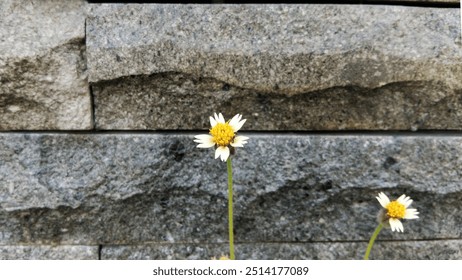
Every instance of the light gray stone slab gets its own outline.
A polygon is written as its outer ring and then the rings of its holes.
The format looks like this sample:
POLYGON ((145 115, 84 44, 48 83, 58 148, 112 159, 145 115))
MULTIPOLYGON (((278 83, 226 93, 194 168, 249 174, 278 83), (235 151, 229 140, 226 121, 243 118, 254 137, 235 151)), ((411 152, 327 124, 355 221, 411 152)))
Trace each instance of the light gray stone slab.
MULTIPOLYGON (((363 259, 368 242, 333 242, 315 243, 248 243, 235 245, 236 259, 259 260, 288 259, 327 260, 359 260, 363 259)), ((131 260, 148 259, 200 259, 205 260, 228 254, 228 244, 148 244, 136 246, 103 246, 101 253, 101 259, 127 259, 131 260)), ((458 260, 462 258, 462 240, 407 241, 383 241, 377 240, 370 255, 370 259, 433 260, 458 260)))
POLYGON ((82 0, 61 1, 57 0, 29 1, 13 0, 1 0, 0 6, 0 130, 37 130, 52 129, 73 130, 88 129, 92 127, 92 111, 86 67, 85 28, 86 1, 82 0))
MULTIPOLYGON (((192 134, 21 134, 0 134, 0 181, 4 185, 0 190, 0 244, 32 243, 49 244, 136 244, 142 242, 225 242, 227 238, 227 199, 226 164, 213 158, 213 150, 196 149, 192 134)), ((393 136, 379 135, 307 135, 247 134, 251 138, 245 148, 238 149, 234 162, 236 242, 294 242, 368 240, 376 225, 376 214, 382 208, 374 198, 381 190, 394 199, 404 193, 414 198, 414 205, 420 212, 420 219, 404 222, 405 233, 394 233, 385 229, 380 236, 390 240, 409 240, 461 238, 462 208, 462 187, 460 183, 462 174, 462 136, 412 135, 393 136)))
POLYGON ((0 246, 0 260, 96 260, 100 257, 98 255, 99 251, 98 246, 48 246, 44 245, 42 246, 14 245, 12 246, 0 246))
POLYGON ((333 5, 132 5, 93 5, 88 17, 87 28, 88 61, 90 70, 90 81, 95 82, 128 76, 168 72, 179 72, 193 74, 200 77, 212 77, 241 87, 271 91, 304 92, 342 86, 356 85, 371 88, 402 81, 431 80, 444 81, 449 85, 460 87, 462 83, 456 74, 461 72, 461 63, 456 61, 462 54, 458 40, 460 16, 457 9, 430 9, 413 7, 333 5), (421 68, 430 66, 438 68, 421 68))
POLYGON ((126 5, 92 5, 87 22, 87 37, 89 76, 94 88, 96 126, 101 129, 206 129, 203 116, 214 110, 232 114, 237 110, 252 121, 248 129, 259 130, 327 130, 350 129, 408 130, 425 129, 460 129, 462 104, 458 97, 462 89, 462 49, 460 39, 460 14, 458 9, 453 9, 368 5, 126 5), (186 117, 180 119, 178 113, 186 117))

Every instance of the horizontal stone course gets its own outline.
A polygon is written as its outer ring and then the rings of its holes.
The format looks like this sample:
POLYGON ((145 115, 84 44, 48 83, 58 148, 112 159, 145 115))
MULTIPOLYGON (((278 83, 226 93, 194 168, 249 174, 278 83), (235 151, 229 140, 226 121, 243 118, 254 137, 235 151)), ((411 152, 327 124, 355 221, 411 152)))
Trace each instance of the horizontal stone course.
MULTIPOLYGON (((235 245, 237 259, 258 260, 287 259, 292 259, 351 260, 358 260, 363 259, 368 242, 327 242, 325 243, 263 243, 239 244, 235 245)), ((227 254, 228 250, 227 244, 150 244, 135 246, 104 246, 101 251, 101 259, 136 259, 201 259, 205 260, 227 254)), ((457 260, 462 258, 462 240, 410 241, 385 241, 377 240, 370 255, 370 259, 429 260, 457 260)))
POLYGON ((418 6, 418 3, 426 3, 430 4, 433 3, 440 4, 444 3, 449 4, 453 4, 460 3, 460 1, 458 0, 388 0, 390 1, 384 0, 368 0, 366 1, 360 1, 363 3, 371 3, 378 2, 385 3, 389 2, 393 4, 400 3, 400 2, 405 3, 413 3, 418 2, 416 3, 418 6))
POLYGON ((88 14, 87 33, 89 76, 91 82, 116 79, 124 76, 143 75, 168 72, 182 72, 201 77, 215 78, 239 87, 268 91, 280 91, 290 93, 314 91, 339 86, 353 85, 372 88, 395 82, 423 80, 443 81, 449 85, 460 88, 461 82, 453 70, 461 71, 461 64, 456 60, 462 56, 458 40, 460 19, 458 9, 431 9, 412 7, 381 6, 326 5, 128 5, 94 5, 88 14))
POLYGON ((142 77, 133 77, 120 79, 116 82, 104 82, 93 86, 96 127, 100 129, 144 130, 149 129, 204 129, 210 127, 207 116, 214 112, 223 112, 229 119, 237 112, 242 114, 248 121, 246 128, 253 130, 294 130, 298 131, 309 130, 415 130, 430 129, 457 130, 462 128, 462 101, 459 97, 462 91, 455 91, 443 85, 430 82, 410 82, 396 83, 373 89, 354 87, 340 87, 294 95, 262 92, 235 87, 221 81, 205 78, 198 78, 188 75, 171 73, 142 77))
POLYGON ((232 114, 237 110, 251 120, 248 128, 254 130, 404 130, 431 129, 461 129, 462 120, 460 95, 462 88, 462 51, 460 39, 460 14, 458 9, 451 9, 366 5, 112 5, 92 5, 87 19, 87 46, 89 77, 94 91, 96 128, 101 129, 204 129, 208 126, 203 117, 213 110, 232 114))
POLYGON ((54 246, 43 246, 14 245, 10 246, 0 246, 0 260, 64 260, 96 260, 99 258, 98 253, 98 246, 68 246, 64 245, 54 246))
POLYGON ((65 1, 53 0, 34 1, 2 0, 0 4, 0 65, 0 130, 79 130, 92 128, 92 110, 86 68, 85 25, 86 0, 69 0, 65 1))
MULTIPOLYGON (((81 245, 104 244, 137 244, 149 242, 201 242, 211 243, 227 241, 226 167, 224 163, 213 159, 213 150, 196 149, 192 134, 107 134, 74 134, 8 133, 0 135, 0 181, 5 183, 0 190, 0 244, 62 244, 81 245)), ((382 231, 381 238, 392 240, 461 239, 461 198, 462 136, 410 135, 395 136, 379 135, 278 135, 249 133, 249 144, 238 150, 234 162, 236 242, 296 242, 368 240, 376 225, 376 214, 381 208, 374 196, 382 190, 393 199, 405 192, 415 200, 414 206, 421 212, 419 220, 404 222, 405 233, 393 233, 389 230, 382 231)))

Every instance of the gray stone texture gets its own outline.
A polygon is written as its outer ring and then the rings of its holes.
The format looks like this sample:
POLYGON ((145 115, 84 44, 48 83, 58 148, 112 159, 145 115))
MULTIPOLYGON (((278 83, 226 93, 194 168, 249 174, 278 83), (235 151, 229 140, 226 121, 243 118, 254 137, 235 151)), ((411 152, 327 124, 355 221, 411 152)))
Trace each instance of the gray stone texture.
POLYGON ((71 260, 97 260, 99 257, 99 250, 98 246, 37 246, 18 245, 14 246, 0 246, 0 260, 16 260, 20 259, 25 260, 64 260, 62 259, 71 260))
POLYGON ((433 3, 438 4, 455 4, 460 3, 460 0, 391 0, 389 1, 385 0, 368 0, 364 1, 360 1, 360 2, 365 3, 371 3, 378 2, 385 3, 390 2, 390 4, 399 4, 400 2, 405 3, 413 3, 417 2, 416 5, 420 4, 418 3, 431 4, 433 3))
POLYGON ((73 130, 88 129, 92 127, 92 113, 90 96, 86 70, 85 47, 85 26, 86 4, 85 0, 47 0, 39 1, 1 0, 0 5, 0 130, 39 130, 50 129, 73 130))
POLYGON ((238 112, 248 119, 244 129, 286 133, 248 133, 249 144, 239 149, 234 160, 236 250, 239 259, 361 259, 381 208, 374 196, 383 191, 393 199, 404 193, 412 197, 421 218, 404 222, 404 234, 383 230, 370 258, 376 259, 462 259, 462 217, 462 136, 458 133, 377 133, 361 134, 295 133, 310 130, 462 130, 462 52, 459 9, 366 5, 157 5, 88 4, 83 0, 46 0, 38 1, 0 0, 0 130, 63 130, 67 132, 0 132, 0 259, 207 259, 227 252, 227 195, 225 163, 213 159, 213 150, 197 149, 193 140, 194 133, 153 133, 148 130, 208 130, 208 115, 222 111, 228 119, 238 112), (68 132, 94 128, 112 130, 146 130, 142 132, 68 132))
POLYGON ((249 119, 247 130, 336 130, 341 129, 380 130, 462 129, 462 102, 459 97, 462 92, 462 52, 460 37, 460 9, 451 9, 366 5, 123 5, 92 5, 87 22, 87 41, 89 77, 93 87, 95 100, 95 126, 100 129, 206 129, 208 125, 205 115, 217 110, 231 116, 237 111, 249 119))
MULTIPOLYGON (((247 243, 235 245, 236 259, 259 260, 286 259, 305 259, 338 260, 345 259, 358 260, 363 259, 368 242, 332 242, 314 243, 247 243)), ((123 259, 127 260, 152 259, 201 259, 205 260, 228 254, 228 244, 147 244, 136 246, 104 246, 101 251, 101 259, 123 259)), ((377 240, 370 255, 370 259, 384 259, 437 260, 462 259, 462 241, 458 240, 409 241, 385 241, 377 240)))
MULTIPOLYGON (((119 245, 155 242, 182 243, 218 243, 227 241, 227 207, 226 165, 220 161, 213 159, 213 149, 196 149, 192 134, 0 134, 0 180, 5 185, 0 190, 0 244, 59 244, 82 245, 105 244, 119 245)), ((381 135, 296 135, 248 134, 251 138, 245 148, 238 149, 234 162, 236 242, 292 242, 367 241, 376 226, 376 214, 381 208, 374 196, 382 190, 393 199, 404 193, 415 199, 414 206, 421 212, 419 220, 404 221, 405 233, 392 233, 388 228, 379 235, 385 240, 412 240, 461 239, 462 188, 460 182, 462 166, 462 136, 414 135, 391 136, 381 135)))

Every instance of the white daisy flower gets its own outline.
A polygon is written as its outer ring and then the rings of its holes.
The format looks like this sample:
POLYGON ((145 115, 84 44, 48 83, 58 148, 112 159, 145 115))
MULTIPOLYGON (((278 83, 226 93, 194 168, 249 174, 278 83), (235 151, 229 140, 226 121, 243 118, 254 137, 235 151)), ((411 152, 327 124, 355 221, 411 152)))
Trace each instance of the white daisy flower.
POLYGON ((220 112, 218 115, 214 112, 214 117, 210 117, 210 121, 211 127, 209 134, 196 135, 194 142, 199 143, 197 148, 207 148, 216 147, 215 154, 215 159, 220 157, 222 161, 226 161, 230 154, 230 148, 239 147, 243 147, 244 144, 247 144, 248 137, 242 136, 236 136, 236 132, 242 127, 246 120, 247 119, 242 119, 242 115, 238 114, 236 115, 230 120, 226 122, 222 114, 220 112))
POLYGON ((417 219, 419 212, 416 211, 418 209, 408 208, 411 204, 414 201, 409 197, 403 194, 396 200, 390 202, 389 198, 382 192, 378 194, 377 199, 381 205, 386 211, 386 216, 384 220, 389 222, 390 226, 393 231, 403 232, 403 225, 400 219, 417 219))
POLYGON ((230 260, 230 258, 226 255, 222 255, 218 258, 214 257, 213 256, 211 260, 230 260))

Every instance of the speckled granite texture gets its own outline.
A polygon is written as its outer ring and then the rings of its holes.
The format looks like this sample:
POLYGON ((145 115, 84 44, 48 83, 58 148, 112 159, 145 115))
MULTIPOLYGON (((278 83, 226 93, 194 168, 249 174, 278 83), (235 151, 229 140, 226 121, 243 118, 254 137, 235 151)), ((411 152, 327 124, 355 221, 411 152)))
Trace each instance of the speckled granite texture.
MULTIPOLYGON (((0 192, 1 205, 0 220, 1 244, 27 243, 84 245, 99 244, 118 245, 154 242, 183 243, 214 243, 227 241, 226 214, 226 169, 224 163, 213 159, 212 150, 195 149, 191 134, 164 135, 120 134, 9 134, 0 136, 0 181, 9 183, 0 192)), ((422 211, 420 220, 405 222, 405 233, 393 234, 387 229, 380 236, 386 240, 416 240, 457 239, 461 237, 462 210, 460 177, 462 168, 462 137, 408 136, 341 136, 330 135, 308 136, 299 135, 285 136, 248 134, 252 139, 244 149, 239 149, 235 161, 235 222, 236 242, 296 242, 367 241, 376 224, 376 214, 381 207, 374 197, 382 190, 393 198, 405 193, 415 200, 414 206, 422 211)))
MULTIPOLYGON (((368 242, 337 242, 315 243, 256 243, 236 244, 236 253, 237 259, 267 260, 278 259, 314 259, 343 260, 347 259, 358 260, 363 259, 368 242)), ((151 245, 147 244, 138 246, 103 246, 101 254, 101 259, 208 259, 226 254, 228 248, 227 244, 167 244, 151 245)), ((370 259, 418 259, 422 260, 449 259, 462 259, 462 242, 458 240, 414 241, 386 241, 376 240, 370 259)))
POLYGON ((462 45, 460 37, 460 10, 447 4, 430 7, 383 5, 159 5, 88 4, 85 0, 48 0, 38 1, 0 0, 0 199, 0 259, 207 259, 228 252, 226 164, 213 159, 213 150, 197 149, 192 137, 209 129, 209 115, 221 111, 227 119, 240 112, 247 120, 241 134, 251 137, 249 143, 238 151, 234 163, 234 215, 236 250, 238 259, 361 259, 381 207, 374 197, 382 190, 393 199, 404 193, 414 198, 414 205, 421 213, 418 220, 404 222, 404 234, 383 230, 372 252, 371 259, 462 259, 462 186, 462 45))
POLYGON ((40 245, 15 245, 11 246, 0 246, 0 260, 13 260, 17 259, 38 260, 59 260, 63 259, 72 260, 96 260, 99 258, 98 251, 99 250, 98 246, 80 246, 58 245, 54 246, 40 245))
POLYGON ((96 127, 102 129, 203 129, 207 126, 204 116, 215 110, 231 114, 237 109, 249 119, 248 130, 344 130, 348 129, 377 130, 460 129, 462 121, 462 103, 458 97, 462 91, 462 49, 460 39, 460 12, 456 9, 445 9, 396 6, 346 5, 119 5, 92 5, 87 22, 87 41, 89 77, 94 89, 96 127), (178 111, 184 117, 178 118, 178 111))
POLYGON ((0 8, 0 130, 15 130, 19 129, 38 130, 76 130, 92 128, 92 115, 89 87, 86 70, 85 23, 86 2, 82 0, 45 0, 37 2, 17 0, 1 0, 0 8))

